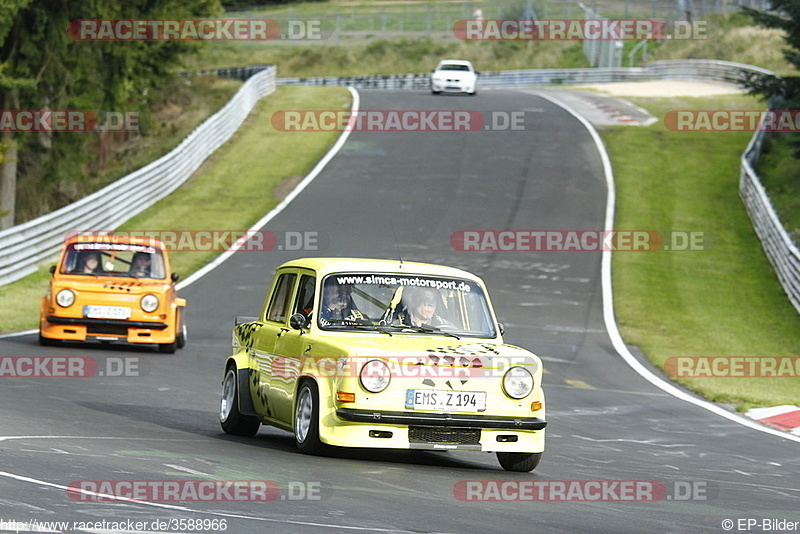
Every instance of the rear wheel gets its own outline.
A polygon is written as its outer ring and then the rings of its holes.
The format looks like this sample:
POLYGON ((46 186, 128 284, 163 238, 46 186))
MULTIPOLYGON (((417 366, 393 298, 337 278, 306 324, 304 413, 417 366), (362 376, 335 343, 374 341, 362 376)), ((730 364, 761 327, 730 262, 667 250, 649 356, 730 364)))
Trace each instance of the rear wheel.
POLYGON ((297 446, 300 452, 307 454, 319 454, 323 452, 324 446, 319 437, 319 399, 317 384, 312 381, 306 381, 301 386, 298 393, 294 421, 294 429, 297 446))
POLYGON ((497 452, 496 454, 499 462, 505 471, 526 472, 531 471, 537 467, 541 459, 542 453, 525 453, 503 452, 497 452))
POLYGON ((220 402, 219 415, 220 423, 224 431, 228 434, 246 436, 252 436, 256 434, 260 425, 260 421, 254 417, 241 414, 238 407, 238 381, 235 367, 231 366, 226 373, 223 383, 222 394, 220 402))

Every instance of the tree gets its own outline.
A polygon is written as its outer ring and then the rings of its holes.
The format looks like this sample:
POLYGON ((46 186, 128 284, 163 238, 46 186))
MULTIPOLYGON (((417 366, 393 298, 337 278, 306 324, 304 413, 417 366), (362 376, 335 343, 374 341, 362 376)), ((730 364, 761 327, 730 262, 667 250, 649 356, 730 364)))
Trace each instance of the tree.
MULTIPOLYGON (((0 5, 0 102, 3 110, 41 110, 140 111, 149 108, 148 96, 168 78, 170 69, 178 63, 182 54, 194 47, 193 43, 184 41, 132 42, 102 41, 74 41, 66 30, 70 21, 78 19, 194 19, 220 15, 222 11, 219 0, 1 0, 0 5)), ((79 180, 90 157, 89 150, 90 135, 67 132, 23 133, 4 131, 0 140, 0 229, 13 225, 17 183, 32 169, 46 176, 50 184, 79 180)))
MULTIPOLYGON (((19 46, 19 40, 15 25, 18 13, 32 0, 8 0, 0 5, 0 69, 0 110, 19 109, 19 88, 30 87, 34 84, 30 79, 16 77, 14 74, 6 74, 9 64, 16 54, 19 46)), ((13 224, 15 201, 18 152, 13 132, 4 130, 0 135, 0 230, 13 224)))
MULTIPOLYGON (((767 28, 784 30, 784 40, 788 46, 783 52, 784 58, 800 72, 800 3, 796 0, 769 0, 771 8, 770 12, 759 11, 748 7, 741 7, 742 11, 753 19, 758 24, 767 28)), ((771 107, 780 110, 800 110, 800 76, 768 76, 753 74, 748 74, 744 85, 750 90, 750 94, 762 96, 770 102, 771 107)), ((800 158, 800 140, 793 140, 791 143, 795 150, 795 157, 800 158)))

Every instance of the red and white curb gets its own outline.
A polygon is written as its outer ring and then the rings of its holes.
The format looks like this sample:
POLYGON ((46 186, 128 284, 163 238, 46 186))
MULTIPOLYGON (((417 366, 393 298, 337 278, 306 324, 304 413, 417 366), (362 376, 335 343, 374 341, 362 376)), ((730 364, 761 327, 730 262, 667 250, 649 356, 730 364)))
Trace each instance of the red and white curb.
POLYGON ((772 407, 751 409, 745 413, 745 415, 770 427, 789 432, 794 435, 800 436, 800 407, 792 405, 784 405, 772 407))

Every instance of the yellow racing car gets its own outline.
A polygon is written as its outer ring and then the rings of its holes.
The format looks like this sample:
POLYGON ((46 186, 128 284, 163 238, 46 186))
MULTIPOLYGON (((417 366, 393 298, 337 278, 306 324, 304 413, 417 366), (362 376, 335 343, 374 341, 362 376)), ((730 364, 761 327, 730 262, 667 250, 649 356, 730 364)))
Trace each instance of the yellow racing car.
POLYGON ((546 421, 541 359, 524 349, 506 344, 481 279, 463 270, 429 264, 381 260, 330 258, 311 258, 287 262, 278 268, 259 318, 237 318, 233 333, 232 353, 225 361, 219 417, 223 430, 229 434, 254 435, 263 423, 293 432, 300 452, 315 454, 330 446, 438 450, 469 450, 495 452, 504 470, 528 472, 537 466, 543 453, 546 421))

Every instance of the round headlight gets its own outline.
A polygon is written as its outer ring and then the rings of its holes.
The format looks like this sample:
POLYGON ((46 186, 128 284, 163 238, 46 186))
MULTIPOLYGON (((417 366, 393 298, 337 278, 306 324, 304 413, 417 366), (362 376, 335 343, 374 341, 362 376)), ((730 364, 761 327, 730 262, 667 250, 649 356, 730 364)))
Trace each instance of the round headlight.
POLYGON ((75 300, 75 294, 72 290, 68 289, 63 289, 57 293, 56 297, 56 301, 59 306, 64 307, 68 307, 72 305, 75 300))
POLYGON ((141 300, 141 306, 142 310, 148 313, 151 313, 157 309, 159 304, 159 300, 154 294, 148 294, 143 296, 141 300))
POLYGON ((391 373, 386 363, 380 360, 370 360, 361 368, 360 375, 360 381, 363 388, 372 393, 378 393, 386 389, 389 385, 391 373))
POLYGON ((507 396, 516 399, 522 399, 532 392, 534 384, 534 380, 532 375, 526 368, 515 366, 509 369, 505 374, 503 380, 503 388, 507 396))

